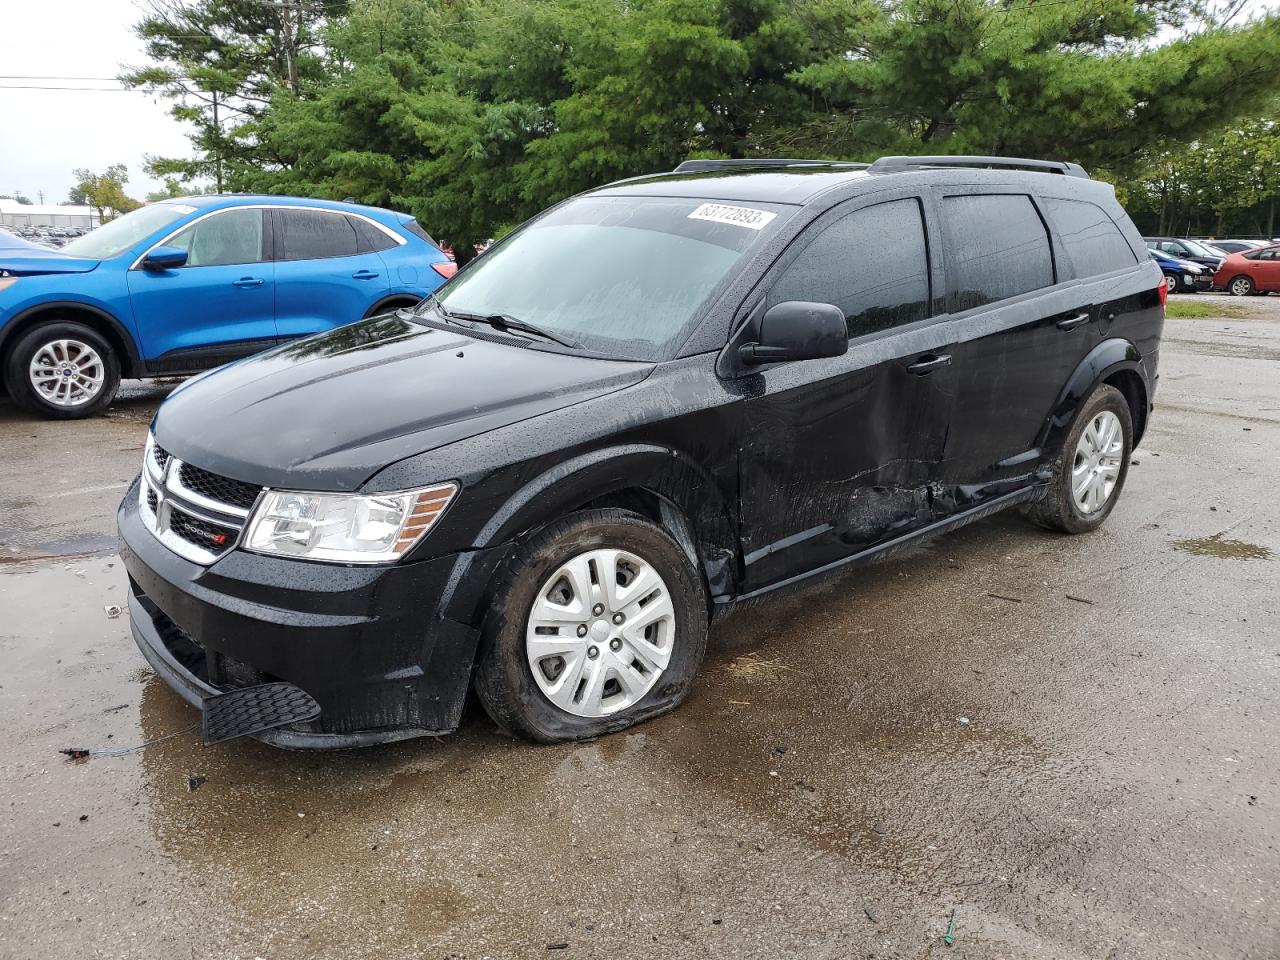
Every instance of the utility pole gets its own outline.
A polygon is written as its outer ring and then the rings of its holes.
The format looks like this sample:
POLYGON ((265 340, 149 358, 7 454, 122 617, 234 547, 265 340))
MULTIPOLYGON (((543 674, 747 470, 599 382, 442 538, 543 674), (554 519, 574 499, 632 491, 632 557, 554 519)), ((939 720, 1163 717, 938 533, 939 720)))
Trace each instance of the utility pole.
POLYGON ((215 128, 215 172, 216 192, 220 194, 223 192, 222 159, 221 154, 221 132, 218 109, 219 103, 217 90, 212 90, 212 103, 213 121, 215 128))

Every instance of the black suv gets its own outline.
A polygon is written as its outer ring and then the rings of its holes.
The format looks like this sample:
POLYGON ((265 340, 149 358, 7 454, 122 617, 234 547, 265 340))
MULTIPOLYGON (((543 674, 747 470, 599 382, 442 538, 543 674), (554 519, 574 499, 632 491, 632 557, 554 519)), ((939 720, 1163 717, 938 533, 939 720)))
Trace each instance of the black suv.
POLYGON ((616 183, 564 201, 508 235, 421 305, 299 341, 188 381, 158 411, 140 475, 118 512, 135 638, 156 672, 203 711, 206 742, 244 734, 289 747, 349 746, 454 730, 471 686, 500 726, 541 741, 596 737, 673 709, 688 693, 703 655, 708 621, 734 604, 883 553, 1015 505, 1043 526, 1075 534, 1097 528, 1114 508, 1151 409, 1165 301, 1163 278, 1109 187, 1072 164, 992 158, 885 158, 868 165, 779 160, 686 162, 673 172, 616 183))

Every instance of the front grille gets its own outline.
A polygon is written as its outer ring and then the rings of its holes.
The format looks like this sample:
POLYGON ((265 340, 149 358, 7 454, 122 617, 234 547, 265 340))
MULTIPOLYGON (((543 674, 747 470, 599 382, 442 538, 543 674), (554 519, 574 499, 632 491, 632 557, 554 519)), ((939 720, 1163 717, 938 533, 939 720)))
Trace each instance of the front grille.
POLYGON ((183 463, 179 469, 179 477, 183 485, 192 491, 210 499, 248 510, 253 505, 262 487, 209 472, 188 463, 183 463))
POLYGON ((211 564, 234 547, 262 488, 187 464, 149 440, 141 481, 140 508, 144 522, 164 545, 182 557, 200 564, 211 564))
POLYGON ((179 509, 173 509, 169 521, 169 529, 182 539, 212 553, 218 554, 232 545, 238 535, 238 529, 212 523, 186 513, 179 509))

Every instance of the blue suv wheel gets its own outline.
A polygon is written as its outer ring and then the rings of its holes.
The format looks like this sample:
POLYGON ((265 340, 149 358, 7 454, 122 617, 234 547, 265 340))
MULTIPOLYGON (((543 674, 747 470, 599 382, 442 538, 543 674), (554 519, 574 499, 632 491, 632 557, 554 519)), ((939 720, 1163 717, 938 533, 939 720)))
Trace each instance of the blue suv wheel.
POLYGON ((28 411, 52 419, 71 419, 92 415, 104 409, 114 398, 120 379, 120 361, 111 345, 96 330, 77 322, 55 321, 38 325, 21 336, 9 353, 4 379, 13 400, 28 411))

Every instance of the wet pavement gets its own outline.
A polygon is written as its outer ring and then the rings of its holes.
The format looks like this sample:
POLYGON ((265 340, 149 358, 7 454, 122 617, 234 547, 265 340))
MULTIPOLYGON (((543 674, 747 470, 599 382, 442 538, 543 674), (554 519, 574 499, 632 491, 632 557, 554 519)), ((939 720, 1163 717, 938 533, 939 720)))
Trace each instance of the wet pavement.
POLYGON ((59 425, 30 420, 0 401, 0 945, 0 957, 386 958, 393 957, 665 957, 1272 958, 1280 955, 1280 525, 1274 490, 1280 459, 1280 297, 1241 302, 1203 296, 1248 316, 1168 321, 1157 411, 1115 514, 1095 535, 1051 536, 1005 514, 939 539, 908 555, 758 604, 716 626, 699 684, 678 713, 595 743, 544 748, 505 739, 474 709, 457 735, 340 754, 295 754, 244 741, 204 750, 191 729, 197 714, 149 673, 128 636, 127 618, 108 619, 104 606, 123 602, 124 575, 113 553, 113 506, 136 471, 149 417, 169 387, 143 383, 100 420, 59 425), (70 762, 60 747, 124 748, 158 736, 171 738, 133 753, 70 762), (954 947, 941 940, 954 910, 954 947))

